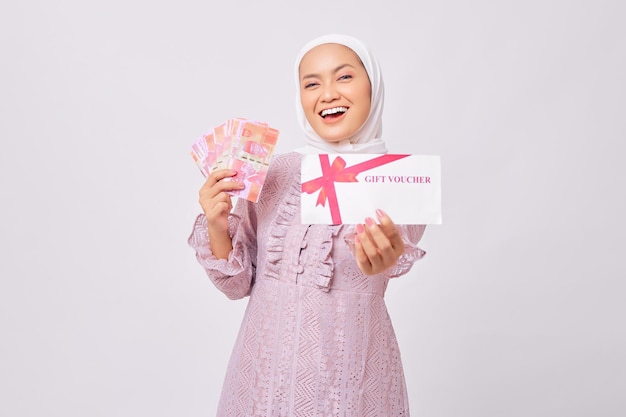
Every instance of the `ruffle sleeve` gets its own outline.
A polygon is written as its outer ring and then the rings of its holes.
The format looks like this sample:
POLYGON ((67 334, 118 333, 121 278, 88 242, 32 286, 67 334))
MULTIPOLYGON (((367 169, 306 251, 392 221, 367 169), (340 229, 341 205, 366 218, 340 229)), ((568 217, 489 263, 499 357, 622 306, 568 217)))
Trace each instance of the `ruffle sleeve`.
POLYGON ((188 240, 189 245, 196 251, 196 258, 216 287, 231 299, 239 299, 249 295, 254 280, 256 269, 256 239, 250 216, 245 216, 247 210, 241 207, 248 204, 244 201, 238 201, 236 210, 229 216, 229 235, 231 236, 233 248, 227 259, 217 259, 211 251, 206 218, 203 213, 197 217, 191 234, 188 240))

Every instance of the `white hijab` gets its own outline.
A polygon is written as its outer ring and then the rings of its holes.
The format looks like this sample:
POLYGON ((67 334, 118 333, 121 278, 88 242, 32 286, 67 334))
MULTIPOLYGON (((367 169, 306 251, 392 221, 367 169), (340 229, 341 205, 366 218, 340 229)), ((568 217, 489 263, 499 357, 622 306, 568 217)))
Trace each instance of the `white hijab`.
POLYGON ((382 136, 382 117, 384 98, 384 86, 381 72, 378 62, 367 46, 357 39, 349 36, 338 34, 328 34, 312 40, 305 45, 298 54, 295 64, 296 90, 296 109, 298 121, 305 133, 306 146, 298 151, 305 153, 378 153, 383 154, 387 152, 382 136), (339 44, 346 46, 355 52, 362 62, 369 77, 371 88, 371 107, 369 115, 362 127, 350 138, 340 142, 330 143, 321 138, 313 129, 307 120, 300 99, 300 90, 299 67, 302 59, 307 52, 317 46, 328 43, 339 44))

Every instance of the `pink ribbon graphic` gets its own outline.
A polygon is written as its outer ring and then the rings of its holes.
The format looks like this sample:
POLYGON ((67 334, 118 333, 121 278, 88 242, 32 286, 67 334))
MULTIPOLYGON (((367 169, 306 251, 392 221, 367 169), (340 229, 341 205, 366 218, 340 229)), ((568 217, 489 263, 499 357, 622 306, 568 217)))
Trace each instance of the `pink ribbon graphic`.
POLYGON ((302 191, 311 194, 320 190, 316 205, 320 205, 325 206, 326 201, 328 201, 333 224, 341 224, 341 217, 334 184, 336 182, 358 182, 356 175, 362 172, 406 157, 411 155, 405 154, 386 154, 358 164, 346 168, 346 163, 344 159, 340 157, 335 158, 331 166, 328 154, 319 154, 322 176, 306 182, 302 184, 302 191))

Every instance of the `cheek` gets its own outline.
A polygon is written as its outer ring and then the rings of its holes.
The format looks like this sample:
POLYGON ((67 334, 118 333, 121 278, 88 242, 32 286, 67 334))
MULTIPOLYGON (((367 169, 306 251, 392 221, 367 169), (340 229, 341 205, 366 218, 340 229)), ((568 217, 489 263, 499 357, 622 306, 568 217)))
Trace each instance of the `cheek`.
POLYGON ((350 92, 350 97, 355 101, 362 107, 367 107, 371 106, 371 88, 368 81, 367 83, 362 83, 358 85, 354 85, 350 92))
POLYGON ((371 107, 369 95, 365 96, 364 94, 363 99, 366 100, 364 105, 360 107, 359 122, 360 124, 364 124, 367 120, 369 116, 371 109, 371 107))
POLYGON ((316 121, 315 114, 315 101, 306 95, 301 95, 300 100, 301 106, 303 110, 305 118, 312 126, 316 121))
POLYGON ((301 93, 300 100, 301 105, 305 112, 311 111, 312 107, 314 106, 314 102, 313 101, 309 95, 305 93, 301 93))
POLYGON ((371 106, 371 98, 372 96, 371 91, 371 87, 369 83, 369 81, 364 88, 364 94, 368 102, 371 106))
POLYGON ((371 90, 368 83, 368 87, 365 94, 364 93, 363 99, 365 104, 364 109, 366 118, 368 117, 371 110, 371 90))
POLYGON ((363 108, 365 108, 369 109, 371 106, 371 93, 369 88, 366 89, 364 88, 360 90, 359 98, 360 102, 361 103, 363 108))

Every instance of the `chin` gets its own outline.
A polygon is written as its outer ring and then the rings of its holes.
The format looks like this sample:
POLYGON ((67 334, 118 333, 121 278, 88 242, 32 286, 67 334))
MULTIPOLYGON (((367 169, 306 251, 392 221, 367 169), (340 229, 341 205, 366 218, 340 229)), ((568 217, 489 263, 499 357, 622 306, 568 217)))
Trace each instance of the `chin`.
POLYGON ((343 142, 349 140, 352 136, 354 132, 353 131, 351 135, 346 135, 345 132, 341 132, 333 134, 327 132, 325 135, 323 131, 322 133, 317 132, 318 136, 326 142, 331 143, 338 143, 343 142))
POLYGON ((328 143, 339 143, 348 140, 347 138, 341 138, 325 137, 321 137, 322 139, 328 143))

